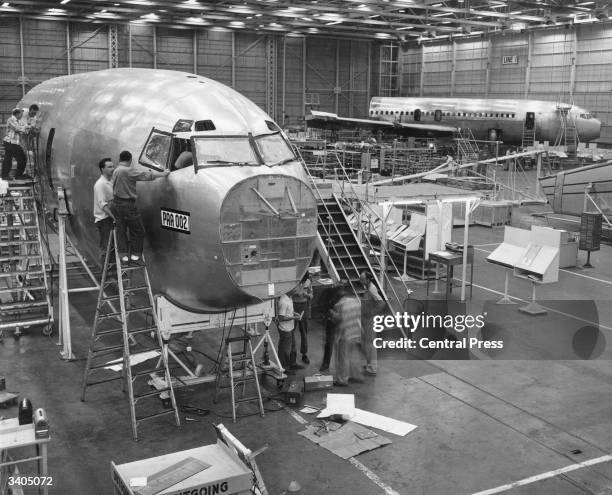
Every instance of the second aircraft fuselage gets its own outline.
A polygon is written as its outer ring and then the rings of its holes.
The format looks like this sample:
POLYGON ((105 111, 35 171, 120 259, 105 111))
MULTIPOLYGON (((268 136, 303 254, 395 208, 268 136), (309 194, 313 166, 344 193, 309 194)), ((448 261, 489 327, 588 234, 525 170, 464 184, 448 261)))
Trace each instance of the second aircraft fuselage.
POLYGON ((500 140, 507 144, 521 144, 524 126, 533 124, 536 141, 554 143, 559 135, 562 121, 561 113, 565 108, 568 113, 568 120, 576 126, 578 137, 581 142, 587 142, 600 138, 601 121, 595 118, 586 109, 550 101, 502 99, 446 98, 393 97, 373 97, 370 103, 368 118, 401 123, 413 123, 447 125, 463 129, 470 129, 476 139, 491 140, 500 140))

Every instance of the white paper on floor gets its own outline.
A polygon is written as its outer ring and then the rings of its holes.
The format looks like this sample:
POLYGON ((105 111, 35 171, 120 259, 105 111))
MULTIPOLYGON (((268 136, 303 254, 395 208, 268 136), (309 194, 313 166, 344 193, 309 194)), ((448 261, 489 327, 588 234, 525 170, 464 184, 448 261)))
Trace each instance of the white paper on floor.
MULTIPOLYGON (((157 351, 149 351, 136 354, 130 355, 130 365, 133 366, 148 360, 159 356, 161 352, 157 351)), ((118 372, 122 370, 123 366, 123 358, 120 358, 107 362, 106 364, 110 365, 103 368, 118 372), (117 363, 119 364, 112 364, 117 363)))
POLYGON ((354 394, 338 394, 328 393, 327 396, 326 408, 321 411, 316 417, 319 418, 328 417, 332 415, 341 415, 345 419, 352 419, 355 409, 354 394))
POLYGON ((391 418, 367 411, 355 408, 354 410, 354 414, 350 419, 354 422, 367 426, 376 428, 400 436, 404 436, 418 427, 412 424, 391 418))
POLYGON ((305 405, 302 409, 299 410, 299 412, 306 414, 312 414, 316 412, 319 412, 319 409, 312 406, 305 405))

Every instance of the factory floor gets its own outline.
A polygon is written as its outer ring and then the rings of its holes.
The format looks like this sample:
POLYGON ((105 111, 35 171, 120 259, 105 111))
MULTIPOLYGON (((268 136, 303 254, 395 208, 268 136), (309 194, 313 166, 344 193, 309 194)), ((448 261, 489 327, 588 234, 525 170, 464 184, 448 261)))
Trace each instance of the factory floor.
MULTIPOLYGON (((612 342, 612 247, 605 245, 591 256, 592 269, 571 268, 560 270, 559 282, 537 288, 537 297, 548 310, 546 315, 530 316, 517 311, 532 296, 529 282, 511 277, 509 295, 523 300, 513 306, 494 306, 504 289, 504 270, 483 260, 503 238, 503 229, 470 227, 470 243, 476 247, 474 293, 466 311, 476 313, 486 310, 495 314, 495 332, 512 344, 511 359, 492 359, 484 353, 472 353, 467 360, 419 360, 405 355, 393 360, 381 356, 378 375, 334 391, 354 394, 357 407, 419 426, 404 437, 382 432, 393 443, 346 461, 297 434, 314 418, 280 406, 276 399, 267 400, 264 419, 249 405, 240 405, 241 418, 233 425, 228 394, 217 404, 212 403, 213 385, 200 385, 177 390, 178 402, 212 410, 210 414, 176 428, 169 415, 140 424, 140 442, 132 441, 127 400, 116 381, 89 389, 87 403, 80 402, 80 388, 95 306, 94 294, 76 294, 71 301, 73 348, 77 360, 68 363, 59 359, 56 335, 49 339, 32 327, 17 341, 7 334, 0 346, 0 375, 5 376, 8 390, 31 399, 35 408, 44 407, 50 420, 49 469, 54 485, 50 493, 68 495, 112 493, 110 462, 123 463, 213 443, 216 439, 211 423, 222 423, 252 451, 267 444, 268 448, 256 458, 270 495, 281 495, 295 479, 301 486, 301 494, 365 495, 380 494, 422 495, 523 494, 552 495, 612 494, 612 347, 604 341, 612 342), (550 359, 548 343, 555 352, 576 351, 574 332, 566 328, 576 305, 575 300, 586 300, 587 313, 578 311, 573 328, 593 327, 592 319, 600 328, 586 352, 592 359, 550 359)), ((310 366, 297 375, 316 373, 321 361, 323 340, 321 319, 310 320, 310 366)), ((209 356, 217 356, 219 336, 196 334, 191 344, 209 356)), ((321 392, 306 393, 304 402, 321 408, 326 394, 321 392)), ((409 282, 416 298, 425 298, 425 282, 409 282)), ((17 407, 0 409, 0 416, 16 417, 17 407)), ((194 359, 209 368, 210 360, 202 354, 192 353, 194 359)), ((275 382, 267 380, 267 395, 276 395, 275 382)), ((453 237, 462 239, 463 229, 454 229, 453 237)), ((20 470, 24 474, 33 474, 33 467, 20 470)), ((586 256, 581 251, 578 261, 583 264, 586 256)))

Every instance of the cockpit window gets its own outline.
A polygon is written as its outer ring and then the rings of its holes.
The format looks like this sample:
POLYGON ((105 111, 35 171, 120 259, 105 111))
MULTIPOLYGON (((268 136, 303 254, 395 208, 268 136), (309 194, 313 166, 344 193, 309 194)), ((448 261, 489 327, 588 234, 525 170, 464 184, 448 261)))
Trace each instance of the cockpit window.
POLYGON ((581 119, 586 119, 586 120, 594 118, 592 114, 588 113, 579 114, 581 119))
POLYGON ((168 133, 154 129, 151 132, 138 161, 143 165, 160 170, 166 169, 172 141, 172 135, 168 133))
POLYGON ((259 165, 257 157, 248 137, 244 136, 220 137, 216 136, 214 137, 193 137, 195 155, 198 167, 205 167, 229 165, 259 165))
POLYGON ((295 159, 295 155, 280 133, 278 132, 273 134, 256 136, 255 141, 265 164, 270 166, 280 164, 295 159))

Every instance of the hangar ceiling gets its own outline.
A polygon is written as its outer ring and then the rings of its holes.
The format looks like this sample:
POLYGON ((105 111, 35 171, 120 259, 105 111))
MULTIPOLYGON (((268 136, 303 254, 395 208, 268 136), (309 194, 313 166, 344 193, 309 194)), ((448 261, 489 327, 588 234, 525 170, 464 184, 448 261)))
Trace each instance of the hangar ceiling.
POLYGON ((231 0, 217 1, 195 0, 172 1, 146 0, 85 1, 77 0, 9 0, 1 3, 0 16, 17 15, 43 19, 69 20, 96 23, 139 23, 188 28, 200 27, 219 30, 248 31, 294 35, 324 35, 338 37, 390 39, 398 41, 425 40, 448 37, 473 36, 489 33, 583 23, 605 21, 612 14, 607 1, 555 0, 289 0, 231 0))

